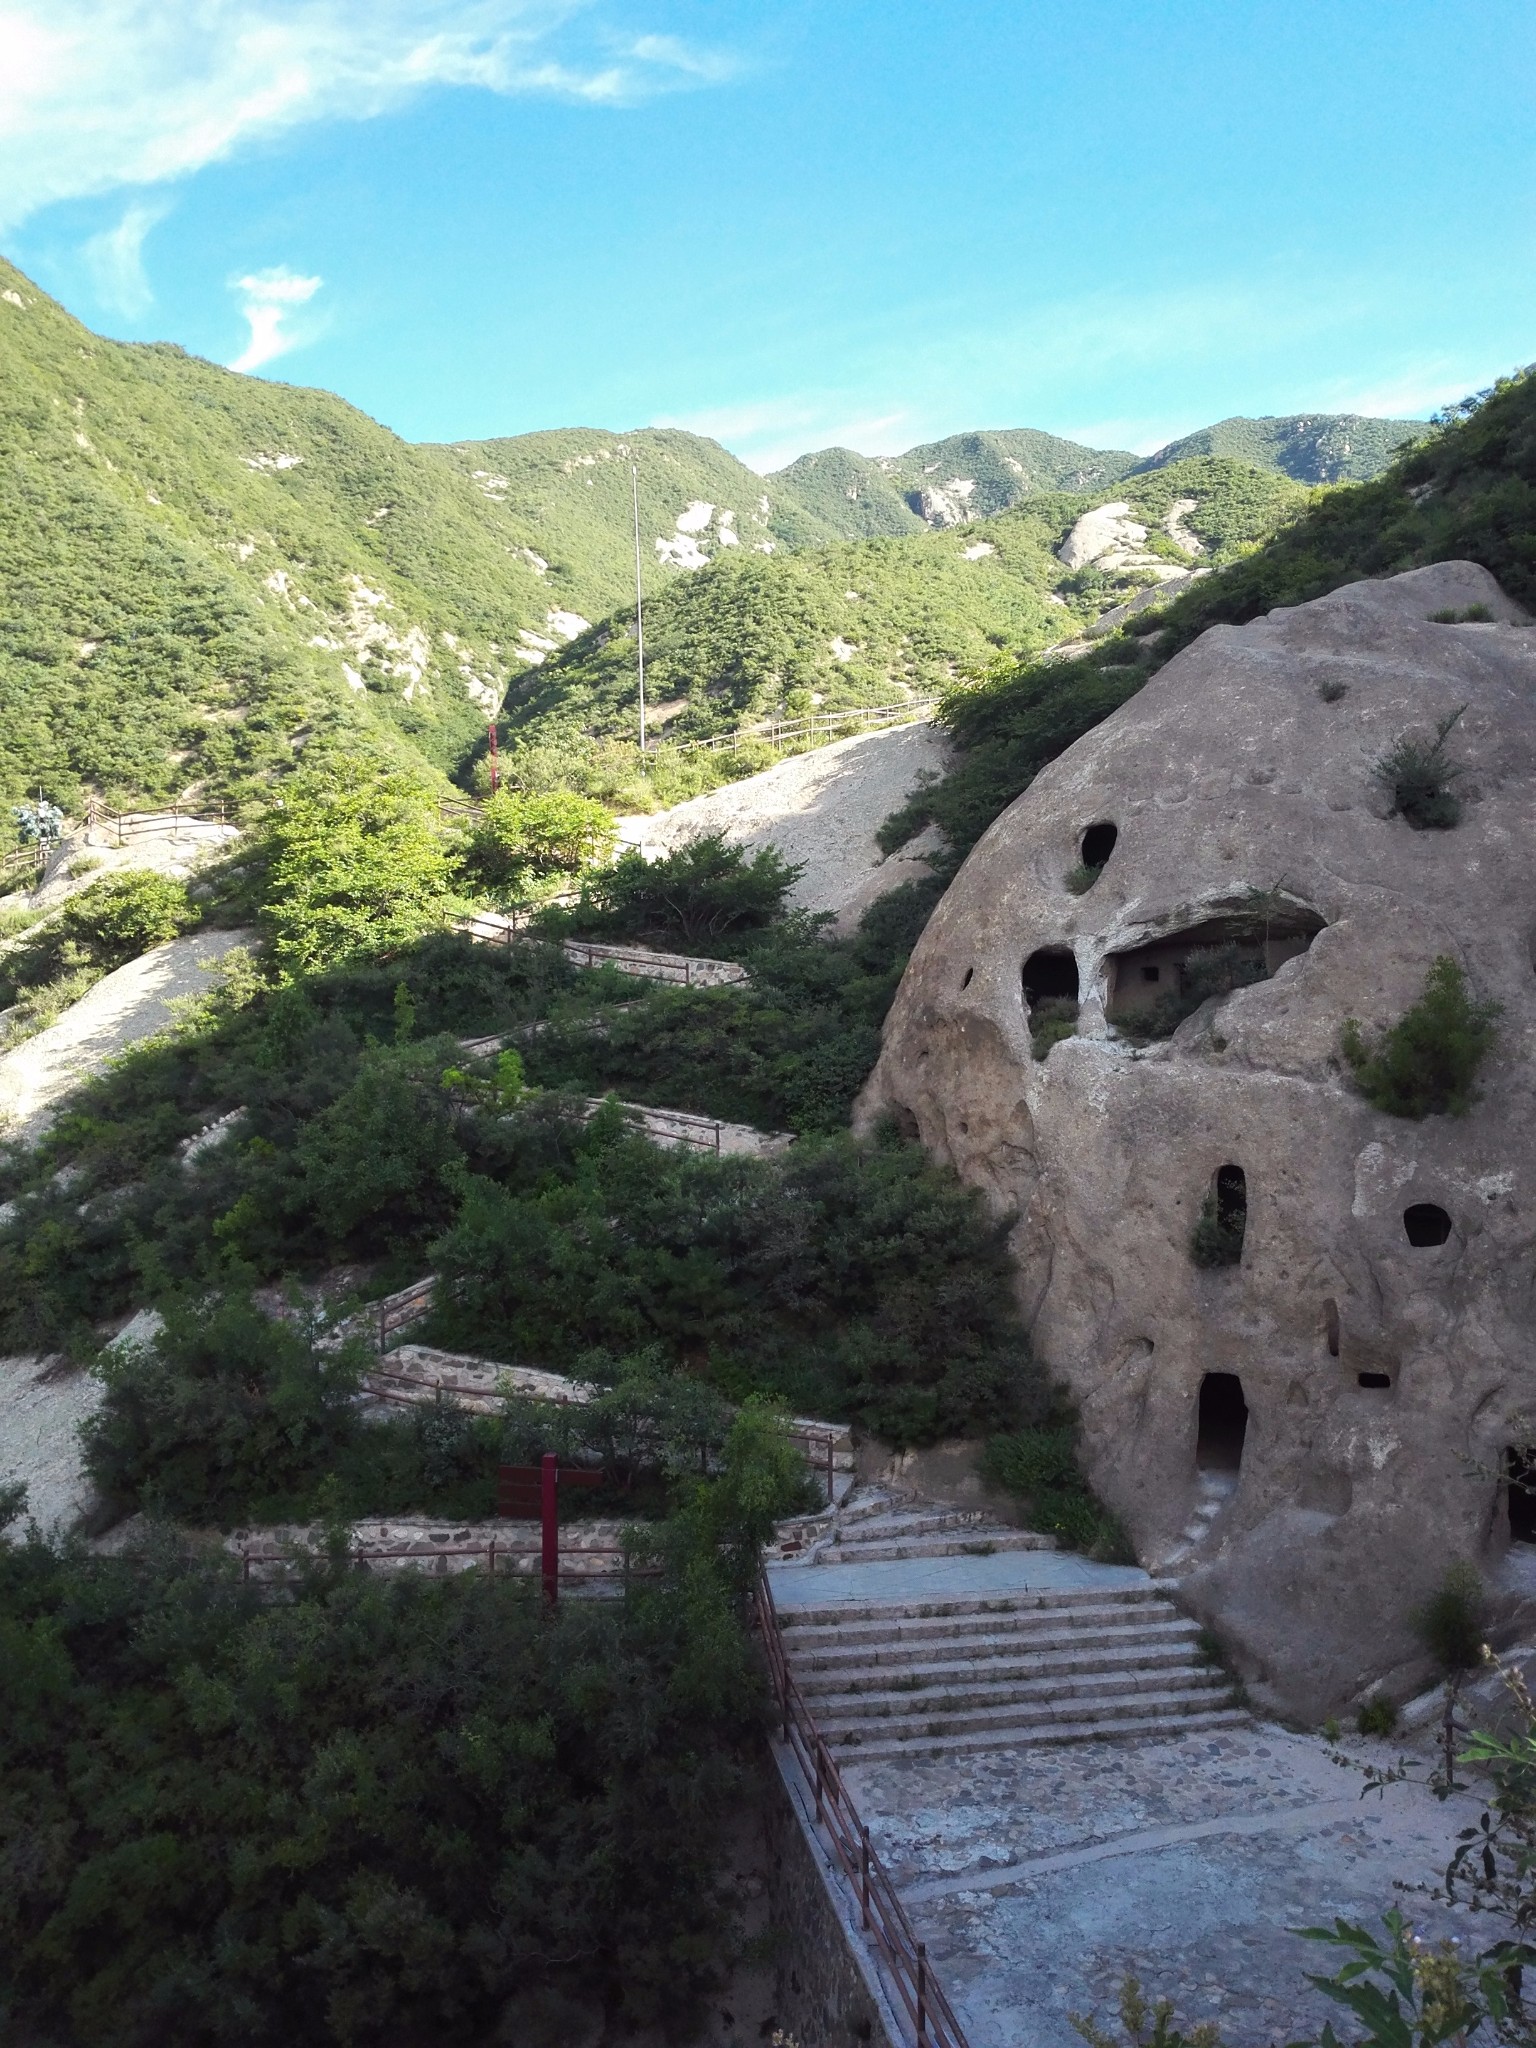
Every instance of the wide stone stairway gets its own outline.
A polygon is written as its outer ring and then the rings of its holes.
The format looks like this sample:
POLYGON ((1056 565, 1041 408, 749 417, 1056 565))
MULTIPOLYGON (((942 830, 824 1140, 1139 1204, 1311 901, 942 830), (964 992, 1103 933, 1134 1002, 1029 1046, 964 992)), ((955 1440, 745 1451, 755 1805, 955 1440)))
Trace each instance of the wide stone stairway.
POLYGON ((787 1658, 810 1712, 833 1749, 864 1759, 1114 1737, 1142 1738, 1233 1726, 1247 1721, 1224 1672, 1201 1654, 1199 1630, 1143 1572, 1058 1553, 1049 1537, 992 1523, 977 1512, 880 1499, 850 1503, 793 1564, 769 1568, 787 1658))

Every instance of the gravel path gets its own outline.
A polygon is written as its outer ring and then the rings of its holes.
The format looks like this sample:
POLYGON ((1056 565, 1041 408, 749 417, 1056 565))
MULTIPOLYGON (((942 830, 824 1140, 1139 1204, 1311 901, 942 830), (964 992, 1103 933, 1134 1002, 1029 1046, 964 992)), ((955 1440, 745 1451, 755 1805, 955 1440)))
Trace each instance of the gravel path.
POLYGON ((174 1019, 173 1004, 180 998, 201 994, 214 984, 224 955, 255 940, 252 931, 201 932, 165 944, 107 975, 47 1029, 0 1056, 0 1132, 30 1142, 40 1137, 61 1099, 129 1045, 165 1029, 174 1019))
POLYGON ((28 1488, 27 1511, 45 1533, 68 1530, 94 1505, 94 1490, 84 1471, 77 1435, 78 1424, 96 1411, 103 1393, 101 1382, 60 1356, 19 1356, 0 1357, 0 1481, 21 1480, 28 1488))
POLYGON ((930 836, 887 859, 875 843, 875 832, 924 776, 941 775, 949 759, 949 744, 934 725, 919 723, 847 739, 802 755, 661 813, 619 819, 620 839, 656 858, 703 834, 717 832, 752 850, 772 845, 788 860, 807 864, 790 900, 800 908, 841 913, 927 871, 920 854, 934 845, 930 836))

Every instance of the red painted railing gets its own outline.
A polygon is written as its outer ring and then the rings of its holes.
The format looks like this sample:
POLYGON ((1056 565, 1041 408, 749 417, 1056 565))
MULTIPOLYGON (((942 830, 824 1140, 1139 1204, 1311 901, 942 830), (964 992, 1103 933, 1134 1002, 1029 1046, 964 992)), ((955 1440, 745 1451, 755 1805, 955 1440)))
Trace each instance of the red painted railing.
POLYGON ((794 1755, 815 1798, 815 1821, 858 1902, 861 1926, 894 1991, 899 2016, 904 2017, 916 2048, 968 2048, 968 2042, 887 1872, 874 1849, 825 1740, 812 1716, 789 1667, 767 1574, 760 1571, 756 1589, 756 1613, 778 1705, 782 1739, 794 1755))

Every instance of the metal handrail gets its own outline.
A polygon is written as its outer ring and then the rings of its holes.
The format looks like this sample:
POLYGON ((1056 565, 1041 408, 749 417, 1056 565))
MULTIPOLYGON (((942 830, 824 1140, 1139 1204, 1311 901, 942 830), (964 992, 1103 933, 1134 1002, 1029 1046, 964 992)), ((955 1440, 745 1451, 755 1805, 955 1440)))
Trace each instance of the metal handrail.
POLYGON ((789 1667, 767 1574, 759 1570, 755 1596, 756 1613, 777 1700, 783 1743, 792 1751, 815 1798, 815 1819, 859 1904, 861 1926, 886 1971, 917 2048, 968 2048, 967 2039, 898 1895, 892 1879, 873 1847, 823 1735, 819 1730, 789 1667))

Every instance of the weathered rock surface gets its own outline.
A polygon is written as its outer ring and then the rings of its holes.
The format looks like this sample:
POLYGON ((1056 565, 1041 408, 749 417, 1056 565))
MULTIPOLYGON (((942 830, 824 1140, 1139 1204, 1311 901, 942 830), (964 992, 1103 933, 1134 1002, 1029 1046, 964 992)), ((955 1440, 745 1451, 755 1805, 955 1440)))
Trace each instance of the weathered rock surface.
POLYGON ((1090 1474, 1152 1569, 1182 1573, 1187 1596, 1225 1635, 1262 1700, 1318 1718, 1380 1680, 1407 1690, 1425 1673, 1408 1615, 1455 1557, 1493 1564, 1510 1538, 1499 1464, 1507 1447, 1536 1441, 1536 900, 1536 633, 1480 567, 1452 562, 1349 588, 1240 628, 1216 627, 1168 664, 1136 698, 1049 767, 982 839, 930 922, 899 991, 860 1120, 891 1112, 1001 1207, 1015 1208, 1019 1289, 1038 1353, 1080 1403, 1090 1474), (1346 1018, 1381 1028, 1419 998, 1431 962, 1448 953, 1503 1014, 1471 1114, 1409 1122, 1372 1111, 1351 1086, 1337 1051, 1346 1018), (1393 815, 1371 768, 1405 731, 1425 735, 1464 704, 1449 750, 1466 766, 1459 827, 1421 833, 1393 815), (1181 985, 1224 939, 1269 977, 1209 1000, 1163 1041, 1137 1040, 1147 1001, 1181 985), (1204 1270, 1191 1260, 1191 1232, 1222 1168, 1245 1176, 1246 1223, 1240 1265, 1204 1270), (1414 1245, 1403 1218, 1415 1203, 1445 1212, 1445 1242, 1414 1245), (1066 1038, 1033 1055, 1030 1010, 1053 998, 1066 1038), (1097 862, 1110 823, 1118 835, 1096 882, 1075 896, 1064 880, 1080 860, 1097 862), (1431 612, 1484 604, 1496 624, 1432 624, 1431 612))

